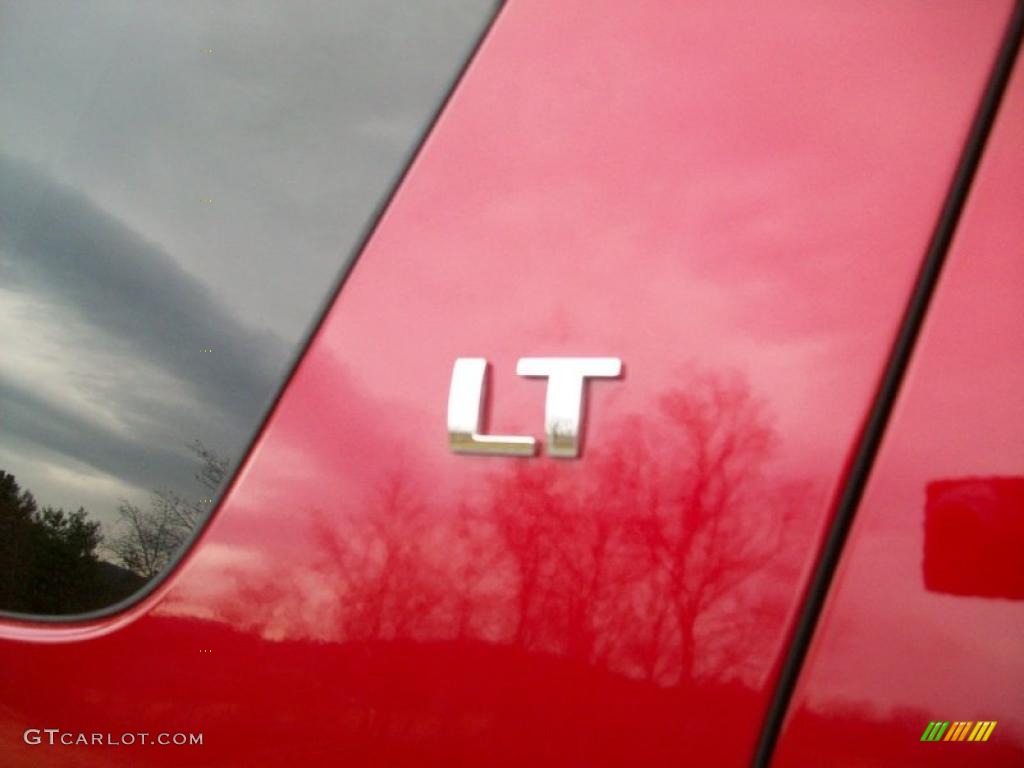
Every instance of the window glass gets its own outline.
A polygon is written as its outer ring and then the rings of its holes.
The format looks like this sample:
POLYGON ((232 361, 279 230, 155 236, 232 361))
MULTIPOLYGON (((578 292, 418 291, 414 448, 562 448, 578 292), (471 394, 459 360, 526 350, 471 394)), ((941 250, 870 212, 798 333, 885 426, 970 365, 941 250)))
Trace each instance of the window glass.
POLYGON ((363 233, 489 20, 495 4, 481 0, 208 3, 202 2, 0 3, 0 448, 0 611, 63 616, 97 610, 129 597, 168 568, 212 509, 363 233))

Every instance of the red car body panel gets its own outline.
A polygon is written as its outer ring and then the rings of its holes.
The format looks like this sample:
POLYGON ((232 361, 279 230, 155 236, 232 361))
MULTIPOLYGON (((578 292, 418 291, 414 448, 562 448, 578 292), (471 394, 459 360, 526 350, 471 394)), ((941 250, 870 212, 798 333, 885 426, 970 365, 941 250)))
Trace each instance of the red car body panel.
POLYGON ((1006 25, 1010 3, 875 3, 810 11, 804 3, 667 5, 573 0, 559 4, 512 1, 498 19, 344 285, 214 518, 184 562, 145 600, 112 618, 67 625, 3 622, 0 748, 8 765, 64 764, 73 750, 27 746, 23 730, 50 727, 86 732, 203 731, 202 749, 74 747, 77 765, 279 764, 480 765, 741 765, 750 761, 815 557, 1006 25), (577 461, 458 456, 448 452, 444 431, 449 378, 455 357, 484 356, 491 362, 488 423, 492 432, 541 435, 544 383, 514 376, 516 358, 537 355, 615 355, 625 362, 623 379, 589 384, 584 455, 577 461))
POLYGON ((784 766, 813 766, 826 751, 832 765, 1020 765, 1024 760, 1024 669, 1019 662, 1024 636, 1024 515, 1024 367, 1024 298, 1024 69, 1018 61, 955 239, 918 346, 844 554, 784 728, 777 763, 784 766), (981 721, 998 722, 986 743, 920 744, 903 737, 915 728, 923 733, 929 721, 981 721))

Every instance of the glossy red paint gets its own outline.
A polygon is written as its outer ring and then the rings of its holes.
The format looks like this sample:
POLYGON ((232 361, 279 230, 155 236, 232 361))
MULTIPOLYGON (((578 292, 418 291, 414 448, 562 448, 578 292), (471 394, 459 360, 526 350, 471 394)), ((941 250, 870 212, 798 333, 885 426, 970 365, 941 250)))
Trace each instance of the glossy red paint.
POLYGON ((818 766, 826 753, 830 765, 1015 766, 1024 764, 1024 666, 1020 663, 1024 630, 1024 564, 1024 409, 1024 365, 1024 69, 1018 61, 927 319, 844 554, 785 725, 776 762, 780 766, 818 766), (919 743, 929 720, 994 720, 998 723, 987 743, 919 743))
POLYGON ((3 625, 0 748, 11 766, 74 760, 81 765, 260 764, 500 765, 736 765, 748 763, 819 539, 951 177, 1007 17, 1008 3, 881 3, 808 10, 807 4, 666 3, 512 2, 506 7, 327 317, 226 499, 187 560, 157 592, 121 616, 77 626, 3 625), (443 429, 452 360, 473 354, 491 360, 490 425, 494 431, 541 436, 544 383, 513 376, 515 359, 528 355, 616 355, 625 361, 624 379, 590 384, 584 453, 579 461, 469 457, 448 453, 443 429), (87 731, 203 731, 203 748, 32 747, 21 741, 30 726, 87 731))

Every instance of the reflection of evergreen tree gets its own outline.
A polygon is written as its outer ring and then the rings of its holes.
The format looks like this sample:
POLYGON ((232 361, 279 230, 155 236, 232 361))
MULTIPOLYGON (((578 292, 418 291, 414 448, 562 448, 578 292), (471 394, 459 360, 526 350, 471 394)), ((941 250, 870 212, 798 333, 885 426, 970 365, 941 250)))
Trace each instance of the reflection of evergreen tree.
MULTIPOLYGON (((83 507, 69 514, 60 508, 39 507, 32 493, 21 489, 13 475, 0 470, 0 609, 34 614, 68 614, 91 610, 121 598, 113 582, 118 574, 103 566, 95 552, 102 539, 99 522, 90 520, 83 507)), ((134 590, 137 583, 120 584, 121 589, 134 590)))
MULTIPOLYGON (((21 489, 13 475, 0 469, 0 611, 45 615, 67 615, 101 609, 130 596, 174 561, 208 512, 200 502, 190 501, 170 490, 155 492, 149 508, 140 508, 122 500, 118 510, 122 520, 112 540, 105 542, 98 521, 90 520, 84 507, 70 513, 49 506, 40 508, 31 491, 21 489), (101 560, 96 551, 113 554, 122 565, 101 560)), ((201 462, 196 478, 212 498, 227 473, 227 462, 196 441, 188 446, 201 462)))
POLYGON ((30 492, 21 490, 14 476, 0 470, 0 604, 10 610, 21 610, 24 576, 31 561, 31 532, 34 526, 33 519, 37 509, 36 501, 30 492))
POLYGON ((95 551, 101 538, 98 521, 88 521, 84 507, 67 515, 64 510, 45 507, 35 515, 33 562, 28 578, 32 585, 32 612, 55 613, 71 610, 83 610, 97 586, 98 560, 95 551))

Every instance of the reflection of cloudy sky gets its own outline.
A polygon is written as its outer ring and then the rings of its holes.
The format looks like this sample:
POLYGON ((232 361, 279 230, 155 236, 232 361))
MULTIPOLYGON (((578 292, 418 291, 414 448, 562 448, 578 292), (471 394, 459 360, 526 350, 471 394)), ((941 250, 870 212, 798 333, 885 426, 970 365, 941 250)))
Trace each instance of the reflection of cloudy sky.
POLYGON ((63 4, 0 4, 0 293, 4 351, 0 359, 0 467, 12 472, 45 503, 78 506, 109 521, 119 495, 138 499, 157 486, 191 491, 195 462, 184 446, 197 438, 220 453, 236 458, 269 401, 294 349, 383 193, 493 10, 485 0, 447 0, 423 4, 362 0, 344 3, 209 4, 205 3, 63 4))

